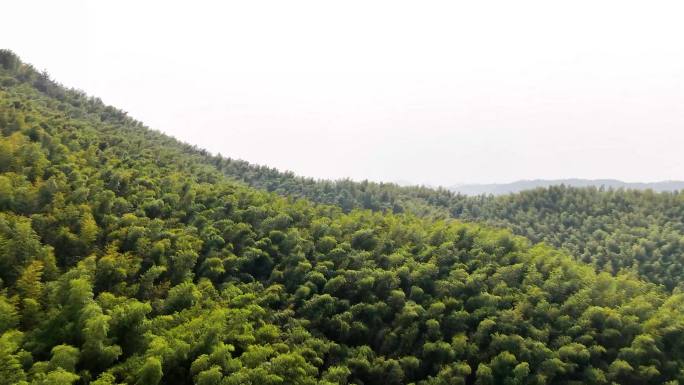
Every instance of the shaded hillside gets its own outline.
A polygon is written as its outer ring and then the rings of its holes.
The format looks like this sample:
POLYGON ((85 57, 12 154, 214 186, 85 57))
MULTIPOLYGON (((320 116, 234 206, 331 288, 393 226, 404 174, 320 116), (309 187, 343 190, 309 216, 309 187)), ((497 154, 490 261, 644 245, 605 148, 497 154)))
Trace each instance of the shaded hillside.
POLYGON ((604 270, 614 274, 621 269, 633 270, 650 281, 665 285, 668 289, 681 288, 684 281, 684 193, 656 193, 649 191, 623 190, 612 190, 602 191, 595 188, 574 188, 559 186, 545 189, 537 189, 501 197, 485 199, 464 205, 458 216, 473 219, 482 220, 494 225, 505 227, 536 242, 542 241, 566 249, 579 260, 593 265, 599 270, 604 270))
POLYGON ((684 192, 660 192, 617 189, 579 188, 562 185, 536 189, 508 195, 467 197, 442 189, 432 189, 424 187, 401 187, 397 185, 368 182, 338 181, 320 181, 298 177, 291 173, 283 173, 271 168, 252 165, 244 161, 213 157, 212 162, 227 175, 251 186, 287 196, 302 197, 318 202, 337 205, 347 211, 357 208, 396 213, 407 212, 430 218, 457 218, 470 221, 483 221, 495 226, 507 228, 536 242, 543 241, 557 247, 563 247, 579 260, 594 265, 598 271, 606 270, 614 274, 621 269, 633 270, 652 282, 665 285, 669 290, 684 284, 684 192))
POLYGON ((123 113, 83 94, 63 89, 4 50, 0 53, 0 384, 406 384, 608 384, 679 383, 684 369, 684 299, 628 276, 600 275, 550 247, 533 246, 506 231, 448 221, 435 221, 408 215, 357 210, 346 213, 336 207, 286 199, 229 181, 202 154, 125 117, 123 113))

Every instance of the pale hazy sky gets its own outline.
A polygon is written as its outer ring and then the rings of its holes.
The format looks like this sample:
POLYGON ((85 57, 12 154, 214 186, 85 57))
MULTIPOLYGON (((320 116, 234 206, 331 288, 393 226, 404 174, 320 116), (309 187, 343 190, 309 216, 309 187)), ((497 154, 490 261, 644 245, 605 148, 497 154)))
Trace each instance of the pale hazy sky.
POLYGON ((684 178, 684 3, 677 1, 336 1, 21 1, 4 2, 0 22, 0 48, 9 48, 62 83, 99 97, 152 127, 210 151, 319 178, 351 178, 449 185, 460 182, 501 182, 537 178, 616 178, 634 182, 684 178))

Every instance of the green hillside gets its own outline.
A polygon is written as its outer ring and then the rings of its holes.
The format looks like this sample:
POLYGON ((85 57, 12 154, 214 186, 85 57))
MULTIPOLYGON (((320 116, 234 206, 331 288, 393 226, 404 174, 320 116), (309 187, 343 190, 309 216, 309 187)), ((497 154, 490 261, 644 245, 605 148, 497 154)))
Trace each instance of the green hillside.
POLYGON ((238 160, 215 158, 213 162, 227 175, 255 187, 288 196, 303 197, 321 203, 338 205, 347 211, 357 208, 396 213, 409 212, 419 216, 433 218, 456 218, 468 221, 478 221, 509 229, 536 242, 543 241, 551 245, 563 248, 580 261, 591 264, 599 271, 607 271, 614 274, 623 269, 633 271, 649 281, 664 285, 668 290, 684 288, 684 192, 660 192, 618 189, 580 188, 559 185, 500 196, 481 196, 471 197, 452 193, 444 189, 432 189, 424 187, 405 187, 389 184, 345 180, 333 182, 302 178, 270 168, 257 166, 238 160))
POLYGON ((461 217, 486 221, 491 224, 505 227, 536 242, 542 241, 564 248, 581 261, 594 265, 597 269, 615 274, 622 269, 632 270, 651 282, 665 285, 667 289, 684 288, 684 193, 655 193, 651 191, 621 190, 609 190, 603 191, 593 188, 573 188, 558 186, 544 189, 537 189, 507 196, 486 199, 481 203, 469 203, 462 212, 461 217))
MULTIPOLYGON (((93 98, 61 87, 5 50, 0 55, 0 384, 530 384, 684 384, 684 298, 624 273, 615 277, 579 263, 565 253, 490 227, 418 216, 400 211, 429 210, 437 214, 452 210, 453 196, 441 191, 391 188, 406 196, 425 194, 424 201, 396 199, 397 209, 375 211, 316 204, 262 191, 228 179, 224 162, 149 129, 93 98), (429 201, 443 193, 449 206, 429 201)), ((355 203, 374 198, 369 194, 354 198, 355 203)))

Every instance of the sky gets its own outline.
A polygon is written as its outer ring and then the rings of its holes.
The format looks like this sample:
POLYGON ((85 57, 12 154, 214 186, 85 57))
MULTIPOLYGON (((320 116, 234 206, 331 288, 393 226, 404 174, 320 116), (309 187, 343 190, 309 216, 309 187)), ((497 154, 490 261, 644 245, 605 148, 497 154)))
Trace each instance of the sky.
POLYGON ((77 88, 123 110, 150 127, 215 153, 316 178, 406 182, 447 186, 459 183, 489 183, 541 178, 614 178, 632 182, 684 179, 684 25, 681 21, 684 4, 678 1, 333 1, 51 1, 22 0, 4 3, 0 34, 0 47, 10 49, 66 86, 77 88))

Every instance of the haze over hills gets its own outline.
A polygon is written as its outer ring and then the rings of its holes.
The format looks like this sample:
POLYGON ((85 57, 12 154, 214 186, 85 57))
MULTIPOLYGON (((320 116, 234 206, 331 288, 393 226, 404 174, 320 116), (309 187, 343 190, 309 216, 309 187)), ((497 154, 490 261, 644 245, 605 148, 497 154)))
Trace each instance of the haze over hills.
POLYGON ((573 384, 676 384, 684 382, 684 295, 639 279, 635 273, 609 270, 613 261, 625 258, 623 266, 666 275, 653 280, 681 277, 681 242, 682 195, 553 187, 504 197, 466 197, 443 190, 349 181, 315 181, 212 155, 151 130, 119 110, 81 92, 65 89, 9 52, 0 50, 0 385, 98 385, 143 384, 197 385, 474 384, 566 385, 573 384), (582 262, 564 252, 511 234, 508 230, 454 220, 449 217, 473 219, 508 219, 518 233, 557 234, 570 227, 578 232, 565 241, 572 246, 587 235, 588 258, 604 245, 610 250, 605 261, 582 262), (610 221, 651 232, 627 243, 634 256, 620 252, 625 233, 614 239, 610 221), (615 212, 633 213, 626 220, 615 212))
POLYGON ((550 180, 546 179, 522 180, 509 183, 475 184, 459 184, 448 187, 449 190, 454 192, 472 196, 477 195, 500 195, 514 193, 537 188, 561 185, 572 187, 593 187, 611 189, 624 189, 645 190, 650 189, 656 192, 668 192, 684 190, 684 181, 637 182, 625 182, 614 179, 588 179, 570 178, 568 179, 554 179, 550 180))

